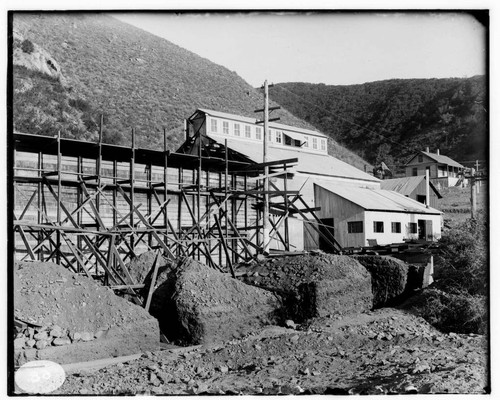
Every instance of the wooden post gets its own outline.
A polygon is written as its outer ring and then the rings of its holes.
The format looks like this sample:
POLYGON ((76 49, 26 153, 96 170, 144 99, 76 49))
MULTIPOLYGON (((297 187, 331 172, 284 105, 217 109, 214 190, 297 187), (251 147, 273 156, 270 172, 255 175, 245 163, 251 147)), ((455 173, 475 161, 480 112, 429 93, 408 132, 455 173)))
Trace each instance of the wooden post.
POLYGON ((147 300, 145 306, 145 310, 149 312, 149 308, 151 303, 152 296, 153 294, 156 281, 159 264, 158 259, 160 254, 159 250, 158 252, 157 250, 153 265, 153 273, 148 293, 147 300))
MULTIPOLYGON (((476 191, 479 195, 479 188, 481 185, 481 180, 477 180, 476 183, 476 191)), ((476 160, 476 168, 475 175, 478 176, 479 174, 479 162, 480 161, 476 160)))
POLYGON ((476 190, 475 185, 476 187, 476 181, 475 176, 471 174, 471 178, 470 176, 471 182, 471 219, 475 219, 476 215, 476 206, 477 208, 476 199, 476 190))
MULTIPOLYGON (((164 143, 164 173, 163 177, 164 183, 163 181, 164 191, 164 201, 166 202, 167 201, 168 179, 168 168, 167 145, 167 137, 166 128, 163 129, 164 143)), ((169 245, 168 244, 168 220, 167 205, 164 210, 164 221, 165 231, 164 238, 165 244, 169 245)))
MULTIPOLYGON (((41 182, 38 182, 37 185, 38 196, 37 197, 37 221, 39 225, 42 223, 42 217, 41 213, 42 205, 42 193, 43 187, 41 182)), ((38 178, 40 178, 42 173, 43 163, 43 153, 40 151, 38 154, 38 178)), ((44 250, 41 246, 38 258, 40 261, 44 261, 44 250)), ((41 243, 43 235, 39 230, 38 234, 37 243, 41 243)))
POLYGON ((425 186, 426 184, 426 199, 425 204, 428 209, 430 205, 430 178, 429 169, 426 169, 425 179, 426 181, 425 186))
MULTIPOLYGON (((287 181, 287 170, 286 163, 284 169, 285 174, 284 179, 284 193, 285 191, 284 200, 286 213, 290 212, 289 211, 288 197, 287 192, 288 188, 287 181)), ((290 251, 289 239, 289 229, 288 216, 286 216, 284 221, 285 225, 284 230, 285 228, 284 236, 285 234, 285 249, 286 251, 290 251)))
MULTIPOLYGON (((76 217, 77 224, 81 227, 83 223, 82 214, 82 207, 81 209, 83 195, 82 194, 82 189, 79 184, 77 187, 77 207, 78 211, 76 217)), ((78 178, 82 180, 83 170, 83 161, 81 156, 77 156, 77 170, 78 178)), ((80 249, 82 248, 82 239, 79 234, 77 237, 77 248, 80 249)), ((81 272, 79 263, 76 271, 81 272)))
MULTIPOLYGON (((269 171, 269 167, 266 165, 264 168, 264 197, 263 220, 263 253, 268 255, 269 251, 269 193, 269 177, 268 179, 269 171)), ((266 79, 264 85, 264 128, 263 137, 264 141, 263 146, 263 162, 267 163, 268 159, 267 154, 268 145, 269 125, 269 111, 268 88, 268 84, 266 79)))
MULTIPOLYGON (((57 167, 58 175, 57 198, 57 212, 56 217, 57 225, 60 226, 61 224, 61 196, 62 192, 61 187, 61 169, 62 165, 61 146, 61 138, 60 131, 58 131, 57 140, 57 167)), ((57 264, 60 264, 61 258, 61 234, 58 229, 56 234, 57 240, 57 257, 56 255, 57 264)))
MULTIPOLYGON (((134 209, 135 205, 134 196, 135 168, 135 129, 132 129, 132 143, 131 148, 130 171, 129 173, 130 177, 130 224, 133 229, 134 227, 134 209)), ((134 235, 135 234, 131 233, 130 238, 130 246, 133 252, 135 247, 134 239, 134 235)))
MULTIPOLYGON (((225 189, 225 198, 226 200, 224 205, 225 217, 225 236, 224 241, 228 236, 228 225, 227 221, 228 217, 228 200, 227 202, 228 194, 228 181, 229 177, 228 172, 228 152, 227 139, 225 139, 225 181, 224 185, 225 189)), ((221 249, 219 249, 220 253, 221 254, 222 254, 221 249)))
MULTIPOLYGON (((98 157, 96 161, 97 188, 101 188, 102 163, 102 151, 103 129, 103 115, 101 114, 99 133, 98 152, 98 157)), ((96 197, 96 206, 98 212, 100 209, 100 194, 98 190, 96 197)))
MULTIPOLYGON (((202 163, 202 139, 201 128, 198 132, 198 155, 199 161, 198 159, 197 184, 197 214, 195 223, 200 225, 201 221, 200 219, 201 217, 201 185, 202 163)), ((198 260, 200 260, 200 249, 197 253, 198 257, 198 260)), ((204 229, 201 229, 200 235, 199 239, 202 239, 201 235, 204 229)), ((194 175, 194 170, 193 173, 194 175)))

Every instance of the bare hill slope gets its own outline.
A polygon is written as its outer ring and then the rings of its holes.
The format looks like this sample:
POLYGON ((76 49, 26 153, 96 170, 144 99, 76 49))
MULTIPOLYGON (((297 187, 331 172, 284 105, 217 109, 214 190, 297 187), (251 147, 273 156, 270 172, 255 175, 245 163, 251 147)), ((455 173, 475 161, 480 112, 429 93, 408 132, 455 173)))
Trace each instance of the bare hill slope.
MULTIPOLYGON (((33 57, 39 48, 45 50, 60 66, 63 79, 58 79, 26 67, 26 60, 22 63, 14 56, 14 122, 17 130, 40 134, 54 134, 60 129, 63 136, 79 138, 83 135, 96 138, 100 114, 104 114, 104 138, 107 143, 130 144, 131 129, 136 128, 139 147, 157 148, 163 139, 163 128, 168 131, 170 149, 177 149, 183 140, 182 130, 183 120, 188 117, 199 107, 207 108, 251 117, 255 117, 254 110, 262 107, 262 93, 253 88, 234 72, 186 50, 170 42, 103 14, 17 13, 12 20, 15 35, 14 49, 20 49, 28 41, 34 43, 33 57)), ((331 140, 330 153, 362 169, 365 161, 331 140)), ((313 129, 311 125, 284 110, 272 112, 280 117, 282 123, 313 129)))

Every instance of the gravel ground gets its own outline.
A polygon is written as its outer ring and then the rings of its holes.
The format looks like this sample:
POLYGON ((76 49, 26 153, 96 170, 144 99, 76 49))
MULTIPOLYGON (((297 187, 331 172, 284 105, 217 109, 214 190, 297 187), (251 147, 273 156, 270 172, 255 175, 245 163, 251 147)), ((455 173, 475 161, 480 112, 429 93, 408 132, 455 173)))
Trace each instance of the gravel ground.
POLYGON ((228 394, 369 394, 414 393, 453 393, 468 394, 488 392, 487 341, 484 336, 474 335, 443 334, 433 328, 422 319, 400 310, 387 308, 371 312, 349 315, 342 317, 316 319, 296 327, 290 320, 289 327, 269 327, 257 334, 215 345, 173 349, 143 354, 141 358, 130 362, 108 366, 96 371, 81 371, 68 376, 64 384, 53 394, 175 394, 179 395, 228 394))

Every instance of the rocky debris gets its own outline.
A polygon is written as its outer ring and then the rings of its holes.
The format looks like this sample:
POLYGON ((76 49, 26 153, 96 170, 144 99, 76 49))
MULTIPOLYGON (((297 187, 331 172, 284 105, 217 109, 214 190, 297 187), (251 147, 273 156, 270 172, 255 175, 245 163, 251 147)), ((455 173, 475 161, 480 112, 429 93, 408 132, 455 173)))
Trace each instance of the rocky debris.
POLYGON ((360 312, 370 309, 372 305, 371 275, 357 261, 350 257, 321 253, 305 255, 275 258, 269 258, 262 261, 241 265, 237 269, 238 278, 248 284, 274 291, 282 296, 286 304, 286 310, 290 319, 300 322, 313 317, 331 315, 329 314, 341 315, 353 312, 360 312))
POLYGON ((342 319, 324 318, 314 319, 307 330, 292 332, 288 329, 265 328, 258 334, 228 341, 223 344, 184 349, 175 349, 145 354, 142 358, 117 365, 108 366, 95 373, 69 375, 57 394, 79 394, 84 388, 87 394, 99 395, 112 394, 216 395, 297 394, 379 394, 442 393, 471 394, 488 392, 487 353, 487 339, 479 335, 451 335, 441 334, 417 317, 398 310, 382 309, 375 312, 349 315, 342 319), (389 332, 396 334, 392 340, 377 339, 378 334, 389 332), (367 328, 375 334, 371 338, 366 335, 367 328), (431 339, 437 334, 442 340, 431 339), (297 335, 297 340, 290 340, 297 335))
POLYGON ((154 292, 151 313, 158 318, 162 331, 169 339, 187 344, 209 343, 241 337, 253 331, 259 330, 262 326, 277 323, 279 318, 279 311, 282 305, 280 299, 271 292, 244 284, 228 275, 209 268, 191 259, 186 259, 180 262, 175 272, 154 292))
MULTIPOLYGON (((146 294, 150 284, 157 252, 153 251, 148 251, 135 257, 127 264, 127 268, 134 282, 139 283, 146 283, 146 294)), ((157 261, 158 265, 158 272, 157 276, 159 277, 164 270, 172 268, 172 262, 160 254, 157 261)))
POLYGON ((375 308, 394 306, 402 302, 410 294, 411 290, 422 285, 415 282, 418 276, 423 275, 418 273, 419 267, 411 266, 400 260, 389 256, 380 256, 363 255, 359 256, 352 256, 370 272, 372 278, 373 306, 375 308))
POLYGON ((157 349, 159 345, 159 333, 158 322, 142 308, 115 295, 113 291, 102 286, 91 278, 74 274, 65 268, 53 263, 33 262, 20 262, 15 265, 14 284, 14 317, 21 322, 16 333, 18 339, 15 360, 19 363, 42 357, 58 362, 66 363, 89 360, 96 356, 103 358, 118 354, 124 355, 147 349, 157 349), (29 351, 34 349, 39 351, 34 353, 29 351))

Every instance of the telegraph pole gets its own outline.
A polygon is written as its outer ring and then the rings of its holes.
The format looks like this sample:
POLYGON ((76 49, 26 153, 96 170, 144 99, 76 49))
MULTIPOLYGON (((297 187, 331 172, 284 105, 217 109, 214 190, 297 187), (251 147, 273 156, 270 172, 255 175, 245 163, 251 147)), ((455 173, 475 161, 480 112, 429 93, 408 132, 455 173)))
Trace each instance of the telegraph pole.
POLYGON ((273 107, 269 108, 269 100, 268 91, 269 87, 274 85, 268 85, 268 83, 266 79, 263 86, 264 92, 264 109, 255 110, 255 112, 264 112, 264 121, 257 121, 256 123, 264 123, 263 138, 263 153, 264 173, 263 187, 264 193, 263 222, 263 254, 269 254, 270 238, 269 208, 269 166, 265 164, 268 162, 269 121, 280 120, 277 118, 269 119, 269 111, 281 108, 279 107, 273 107))
MULTIPOLYGON (((269 234, 269 168, 266 164, 264 170, 264 197, 263 220, 263 254, 269 254, 269 247, 270 245, 269 234)), ((268 141, 269 113, 268 86, 267 80, 265 80, 264 85, 264 122, 263 145, 263 162, 266 163, 268 162, 267 151, 268 153, 268 141)))

